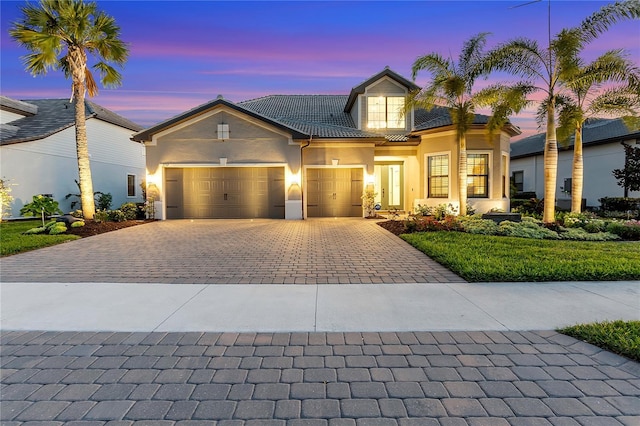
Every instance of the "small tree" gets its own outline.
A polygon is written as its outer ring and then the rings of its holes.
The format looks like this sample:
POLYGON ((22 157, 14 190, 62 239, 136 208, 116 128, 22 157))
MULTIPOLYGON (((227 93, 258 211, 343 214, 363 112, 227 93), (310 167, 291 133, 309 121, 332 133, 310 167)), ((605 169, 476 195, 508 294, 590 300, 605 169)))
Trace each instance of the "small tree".
POLYGON ((625 152, 625 168, 613 170, 613 175, 618 181, 618 185, 624 188, 624 197, 628 197, 629 190, 634 191, 640 191, 640 148, 627 145, 623 143, 623 145, 625 152))
POLYGON ((0 181, 0 221, 6 217, 10 215, 11 209, 11 205, 15 199, 11 194, 11 185, 8 179, 2 178, 0 181))

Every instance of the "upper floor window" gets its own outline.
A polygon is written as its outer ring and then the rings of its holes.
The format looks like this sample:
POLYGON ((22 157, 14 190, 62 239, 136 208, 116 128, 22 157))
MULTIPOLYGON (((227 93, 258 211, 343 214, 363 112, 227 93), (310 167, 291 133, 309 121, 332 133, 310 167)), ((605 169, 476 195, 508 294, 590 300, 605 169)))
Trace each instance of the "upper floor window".
POLYGON ((405 123, 403 111, 405 103, 405 98, 401 96, 391 96, 387 97, 381 96, 375 97, 370 95, 368 98, 367 113, 368 127, 376 129, 405 129, 405 123))
POLYGON ((470 198, 488 198, 489 164, 489 154, 467 154, 467 181, 468 187, 467 196, 470 198))

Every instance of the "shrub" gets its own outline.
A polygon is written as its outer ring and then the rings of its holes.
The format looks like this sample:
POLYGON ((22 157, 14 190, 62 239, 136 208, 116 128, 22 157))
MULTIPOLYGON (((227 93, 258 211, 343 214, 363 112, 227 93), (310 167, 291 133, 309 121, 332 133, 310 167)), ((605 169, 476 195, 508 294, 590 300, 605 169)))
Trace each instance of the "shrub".
POLYGON ((62 214, 62 211, 60 210, 58 202, 54 200, 50 197, 42 195, 36 195, 32 197, 32 202, 26 204, 20 209, 20 214, 24 216, 28 216, 39 217, 42 213, 44 211, 45 216, 49 217, 54 214, 62 214))
POLYGON ((82 210, 75 210, 71 212, 70 211, 71 216, 72 216, 76 218, 83 218, 83 214, 82 210))
POLYGON ((625 240, 640 240, 640 221, 636 220, 630 220, 624 222, 614 221, 609 224, 607 228, 608 232, 615 234, 619 236, 625 240))
POLYGON ((544 201, 536 198, 532 198, 524 201, 518 206, 514 206, 512 203, 512 211, 516 213, 533 214, 541 215, 544 210, 544 201))
POLYGON ((112 200, 112 195, 109 193, 96 192, 97 197, 96 200, 96 209, 103 210, 108 210, 111 208, 112 200))
POLYGON ((67 228, 64 222, 56 222, 49 230, 49 234, 51 235, 55 235, 67 232, 67 228))
POLYGON ((125 218, 124 220, 135 220, 137 216, 137 205, 134 203, 128 202, 130 203, 123 203, 118 210, 122 212, 125 218))
POLYGON ((77 222, 72 222, 70 226, 73 228, 76 228, 85 226, 85 222, 83 221, 75 221, 77 222))
POLYGON ((498 231, 499 235, 517 237, 539 239, 558 239, 560 238, 557 232, 551 230, 532 222, 528 221, 519 222, 503 221, 498 226, 498 231))
POLYGON ((640 210, 640 198, 620 197, 604 197, 598 200, 601 204, 601 211, 618 211, 622 212, 640 210))
POLYGON ((107 211, 108 216, 108 220, 115 222, 121 222, 127 220, 126 217, 125 213, 121 210, 117 209, 119 210, 111 210, 107 211))
POLYGON ((44 227, 36 227, 38 228, 33 228, 29 229, 23 233, 26 235, 40 234, 46 232, 48 228, 44 227))
POLYGON ((109 221, 109 212, 105 210, 97 210, 94 215, 94 221, 98 223, 109 221))
POLYGON ((6 216, 11 216, 11 205, 15 199, 11 194, 13 184, 11 184, 9 179, 3 178, 0 181, 0 221, 6 216))
POLYGON ((433 216, 414 216, 414 217, 405 221, 404 226, 408 233, 415 232, 426 232, 446 230, 460 230, 461 226, 459 225, 455 216, 448 216, 440 221, 433 216))
POLYGON ((423 216, 429 216, 433 215, 434 208, 429 206, 418 204, 415 210, 416 215, 423 216))
POLYGON ((457 208, 450 203, 446 204, 442 203, 435 207, 433 211, 433 214, 436 220, 443 220, 447 216, 452 216, 457 214, 457 208))
POLYGON ((612 233, 606 232, 595 232, 591 233, 582 228, 569 228, 559 234, 561 239, 569 240, 586 241, 609 241, 618 240, 621 238, 619 236, 612 233))
POLYGON ((458 221, 462 227, 465 232, 473 234, 494 235, 498 235, 498 226, 493 220, 470 216, 471 217, 463 217, 458 219, 458 221))

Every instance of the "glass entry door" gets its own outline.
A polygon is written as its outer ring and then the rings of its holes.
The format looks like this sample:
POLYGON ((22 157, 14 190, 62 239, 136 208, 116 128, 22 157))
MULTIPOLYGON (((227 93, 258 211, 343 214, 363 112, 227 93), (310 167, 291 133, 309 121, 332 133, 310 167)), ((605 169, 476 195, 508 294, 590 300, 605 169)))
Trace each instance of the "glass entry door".
POLYGON ((398 209, 403 209, 403 189, 404 185, 403 162, 375 162, 375 181, 376 203, 381 204, 381 210, 398 209))

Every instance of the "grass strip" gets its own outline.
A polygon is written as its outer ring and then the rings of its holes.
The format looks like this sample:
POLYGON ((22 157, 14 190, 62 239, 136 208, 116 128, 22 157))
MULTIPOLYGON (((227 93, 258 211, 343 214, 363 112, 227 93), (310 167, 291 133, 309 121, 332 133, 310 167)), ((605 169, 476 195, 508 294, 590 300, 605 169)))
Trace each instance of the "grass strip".
POLYGON ((80 238, 75 235, 68 235, 64 234, 54 235, 41 234, 33 235, 23 235, 24 232, 32 228, 38 227, 42 225, 41 221, 35 220, 31 221, 0 222, 0 256, 6 256, 54 245, 80 238))
POLYGON ((592 242, 556 240, 538 240, 512 237, 492 236, 442 231, 406 234, 400 235, 403 239, 424 253, 470 282, 499 282, 586 281, 603 280, 607 281, 640 279, 640 243, 632 242, 592 242))
POLYGON ((617 320, 585 324, 581 324, 556 330, 561 333, 589 343, 599 347, 626 357, 636 361, 640 362, 640 321, 627 321, 617 320))

